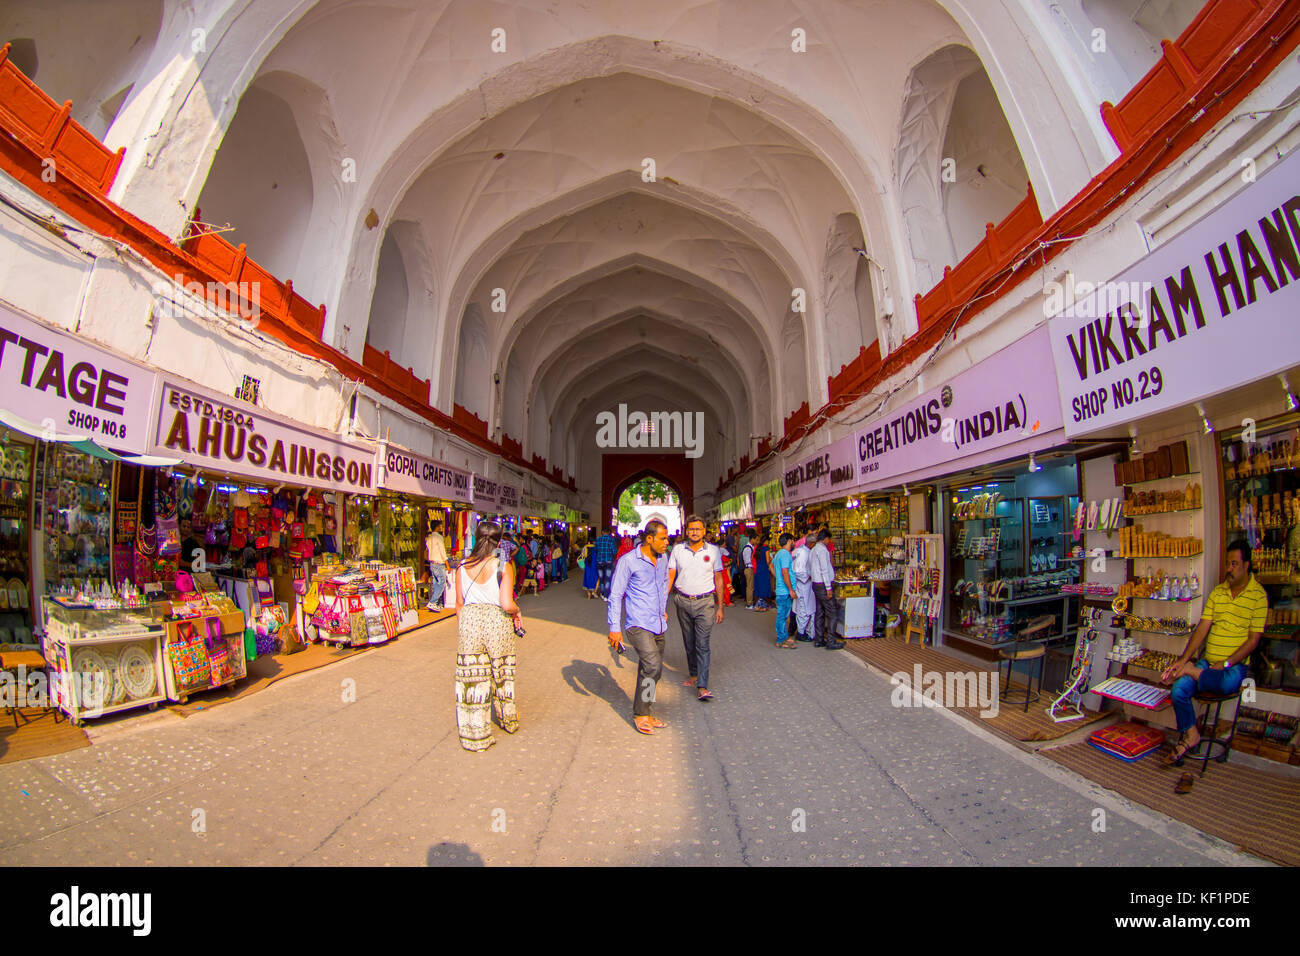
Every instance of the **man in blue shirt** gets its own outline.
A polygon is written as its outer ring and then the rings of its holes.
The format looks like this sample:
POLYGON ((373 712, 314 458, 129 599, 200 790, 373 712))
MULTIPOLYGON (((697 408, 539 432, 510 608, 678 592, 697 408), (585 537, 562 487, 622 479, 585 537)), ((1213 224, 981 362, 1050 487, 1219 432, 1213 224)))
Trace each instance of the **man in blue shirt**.
POLYGON ((666 616, 668 561, 665 555, 669 541, 665 523, 652 519, 645 527, 645 544, 627 553, 617 562, 612 579, 607 619, 610 646, 622 651, 625 637, 638 654, 639 662, 633 709, 634 724, 640 733, 653 734, 666 724, 652 715, 657 683, 661 677, 667 622, 666 616), (628 626, 621 627, 624 609, 628 626))
POLYGON ((593 556, 597 566, 598 578, 598 592, 603 600, 608 601, 610 592, 614 564, 619 544, 618 539, 613 535, 611 526, 605 526, 603 534, 597 538, 594 545, 593 556))

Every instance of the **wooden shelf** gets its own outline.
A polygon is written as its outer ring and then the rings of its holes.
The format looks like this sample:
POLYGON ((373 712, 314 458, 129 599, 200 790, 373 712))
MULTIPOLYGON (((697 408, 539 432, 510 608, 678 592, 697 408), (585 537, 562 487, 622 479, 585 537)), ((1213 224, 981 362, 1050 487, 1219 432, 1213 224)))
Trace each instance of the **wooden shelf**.
POLYGON ((1123 487, 1131 487, 1154 483, 1160 481, 1166 481, 1177 480, 1195 477, 1200 477, 1201 472, 1191 472, 1181 475, 1172 475, 1161 478, 1149 479, 1137 482, 1124 483, 1123 487))

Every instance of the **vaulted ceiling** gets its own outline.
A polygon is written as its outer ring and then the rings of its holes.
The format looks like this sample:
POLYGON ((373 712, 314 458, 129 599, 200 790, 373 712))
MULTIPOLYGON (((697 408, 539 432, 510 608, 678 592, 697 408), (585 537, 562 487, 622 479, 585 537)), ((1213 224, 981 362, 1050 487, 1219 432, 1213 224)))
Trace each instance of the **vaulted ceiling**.
POLYGON ((875 341, 886 354, 915 328, 910 302, 1033 186, 1044 214, 1065 201, 1114 155, 1096 107, 1142 68, 1142 50, 1187 20, 1200 4, 1170 0, 1143 21, 1135 0, 1070 0, 1056 20, 1012 0, 516 0, 507 4, 476 0, 95 0, 96 16, 120 13, 109 53, 96 52, 97 87, 50 53, 80 35, 75 0, 49 6, 17 0, 0 21, 11 36, 35 36, 34 52, 99 98, 109 145, 129 147, 113 198, 174 234, 197 204, 206 222, 229 223, 255 259, 327 309, 327 339, 359 359, 367 343, 432 380, 432 403, 447 412, 455 402, 487 421, 493 438, 508 437, 599 493, 595 414, 618 406, 705 413, 708 442, 696 466, 696 487, 707 488, 802 404, 825 402, 828 377, 875 341), (1099 69, 1082 49, 1090 24, 1104 22, 1124 41, 1125 61, 1099 69))

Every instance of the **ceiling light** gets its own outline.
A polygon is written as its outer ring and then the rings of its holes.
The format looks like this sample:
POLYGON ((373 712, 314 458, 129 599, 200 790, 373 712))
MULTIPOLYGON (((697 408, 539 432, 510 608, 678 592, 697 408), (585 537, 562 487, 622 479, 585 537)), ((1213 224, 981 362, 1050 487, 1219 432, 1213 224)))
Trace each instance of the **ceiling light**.
POLYGON ((1035 454, 1031 452, 1029 458, 1028 471, 1032 473, 1041 470, 1041 466, 1036 463, 1035 454))
POLYGON ((1129 433, 1131 439, 1130 448, 1132 452, 1136 454, 1139 450, 1137 439, 1137 434, 1138 434, 1136 425, 1130 425, 1129 433))
POLYGON ((1213 426, 1207 416, 1202 403, 1197 402, 1195 406, 1197 412, 1201 417, 1204 430, 1204 434, 1208 435, 1214 432, 1213 426))
POLYGON ((1287 375, 1283 372, 1279 377, 1286 396, 1287 406, 1287 410, 1294 411, 1300 408, 1300 403, 1297 399, 1291 388, 1287 375))

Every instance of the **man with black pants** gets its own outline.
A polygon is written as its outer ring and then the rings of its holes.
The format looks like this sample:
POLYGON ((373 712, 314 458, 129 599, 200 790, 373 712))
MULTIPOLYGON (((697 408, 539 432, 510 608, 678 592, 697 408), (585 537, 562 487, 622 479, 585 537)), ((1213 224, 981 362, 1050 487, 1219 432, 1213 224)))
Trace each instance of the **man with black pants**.
POLYGON ((714 696, 709 690, 710 640, 712 626, 723 621, 723 596, 725 592, 725 574, 720 551, 717 547, 704 541, 705 527, 703 519, 697 515, 690 515, 686 523, 686 542, 677 544, 672 550, 668 562, 668 592, 673 595, 684 642, 690 677, 682 683, 688 687, 695 687, 699 701, 709 701, 714 696))
POLYGON ((835 650, 846 647, 845 642, 838 640, 835 635, 836 607, 833 595, 834 571, 826 541, 832 536, 829 530, 822 529, 816 536, 816 545, 812 550, 810 562, 810 573, 817 606, 814 646, 835 650))

